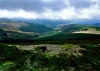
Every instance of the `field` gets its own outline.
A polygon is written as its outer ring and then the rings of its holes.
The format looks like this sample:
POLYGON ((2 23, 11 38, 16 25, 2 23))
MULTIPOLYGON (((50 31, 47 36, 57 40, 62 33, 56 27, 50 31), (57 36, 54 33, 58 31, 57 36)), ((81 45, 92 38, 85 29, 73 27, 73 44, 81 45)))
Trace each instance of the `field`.
POLYGON ((84 31, 77 31, 72 33, 83 33, 94 34, 100 34, 100 31, 99 31, 94 28, 89 28, 88 30, 84 31))

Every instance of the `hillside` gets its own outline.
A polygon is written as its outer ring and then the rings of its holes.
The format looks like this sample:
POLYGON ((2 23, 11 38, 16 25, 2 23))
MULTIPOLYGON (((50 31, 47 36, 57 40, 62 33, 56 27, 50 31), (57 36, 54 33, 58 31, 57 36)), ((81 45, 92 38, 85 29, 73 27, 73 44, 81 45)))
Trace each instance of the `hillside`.
POLYGON ((100 31, 98 30, 95 29, 97 28, 88 28, 87 30, 83 31, 76 31, 72 33, 81 33, 94 34, 100 34, 100 31))
POLYGON ((50 35, 42 37, 38 37, 37 40, 47 41, 51 40, 49 41, 57 41, 60 40, 58 41, 65 40, 77 40, 78 38, 78 40, 91 39, 100 39, 100 34, 89 34, 79 33, 65 34, 61 34, 57 33, 59 34, 50 35))
POLYGON ((76 45, 72 44, 58 45, 50 45, 46 44, 42 45, 17 45, 13 44, 15 45, 7 44, 0 44, 1 48, 0 46, 0 53, 1 51, 2 55, 0 55, 0 71, 56 71, 54 70, 59 71, 100 71, 100 45, 96 45, 92 44, 93 45, 85 44, 81 44, 83 45, 78 44, 76 45))
POLYGON ((37 37, 40 41, 40 39, 45 40, 58 40, 73 39, 78 39, 89 38, 87 39, 91 38, 98 36, 100 34, 100 28, 99 23, 89 24, 83 24, 79 23, 81 24, 72 23, 72 24, 67 22, 66 24, 62 24, 65 23, 65 21, 56 21, 52 20, 54 21, 50 20, 14 20, 4 19, 0 19, 0 29, 4 31, 2 35, 2 32, 0 32, 0 36, 1 35, 0 37, 2 37, 8 38, 9 35, 8 34, 10 34, 12 38, 23 39, 31 38, 32 39, 36 37, 37 40, 37 37), (56 22, 55 24, 57 24, 57 22, 61 23, 61 24, 59 24, 55 26, 54 25, 53 26, 54 22, 56 22), (6 34, 4 34, 5 32, 6 34), (98 35, 96 35, 97 33, 98 35))
POLYGON ((50 31, 52 31, 52 27, 45 25, 40 24, 35 22, 36 23, 22 22, 9 20, 0 20, 0 29, 2 29, 6 31, 12 31, 21 32, 32 33, 36 33, 41 34, 46 33, 50 31))
POLYGON ((39 24, 28 23, 28 25, 26 26, 22 26, 18 29, 25 32, 35 32, 41 34, 49 32, 53 30, 52 28, 45 25, 39 24))
POLYGON ((60 31, 64 33, 70 33, 74 31, 85 30, 87 27, 87 25, 74 24, 62 24, 64 25, 60 25, 56 28, 58 28, 58 31, 60 31))
POLYGON ((26 23, 20 22, 14 22, 4 21, 0 21, 0 29, 8 30, 13 31, 11 30, 16 31, 18 31, 21 26, 28 25, 26 23))
POLYGON ((89 34, 87 33, 92 34, 99 34, 100 32, 100 26, 94 25, 96 24, 90 24, 92 25, 88 24, 62 24, 60 25, 55 28, 56 32, 67 33, 85 33, 89 34))

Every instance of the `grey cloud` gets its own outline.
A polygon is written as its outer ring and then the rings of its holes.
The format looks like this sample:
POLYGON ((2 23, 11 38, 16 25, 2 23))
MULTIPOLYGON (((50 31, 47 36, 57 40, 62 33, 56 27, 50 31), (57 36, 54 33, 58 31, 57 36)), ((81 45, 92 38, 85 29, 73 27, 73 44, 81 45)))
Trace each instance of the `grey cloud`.
MULTIPOLYGON (((47 2, 43 2, 43 0, 0 0, 0 9, 15 10, 22 9, 28 11, 32 11, 39 12, 40 13, 45 11, 45 7, 46 8, 50 9, 54 11, 58 11, 63 9, 67 6, 65 2, 63 2, 67 0, 51 0, 51 2, 45 3, 47 2)), ((91 1, 93 0, 68 0, 71 6, 75 8, 76 9, 80 9, 87 8, 96 3, 91 1)))
POLYGON ((96 3, 91 0, 69 0, 70 5, 78 9, 87 8, 96 3))
POLYGON ((64 4, 63 0, 62 1, 60 0, 53 1, 49 3, 46 3, 41 0, 0 0, 0 9, 14 10, 22 9, 28 11, 42 12, 46 9, 44 8, 48 8, 53 10, 56 11, 63 9, 65 6, 65 2, 64 4))
POLYGON ((55 0, 54 2, 47 4, 47 8, 48 7, 54 10, 60 10, 65 8, 66 6, 65 2, 63 1, 65 0, 55 0))

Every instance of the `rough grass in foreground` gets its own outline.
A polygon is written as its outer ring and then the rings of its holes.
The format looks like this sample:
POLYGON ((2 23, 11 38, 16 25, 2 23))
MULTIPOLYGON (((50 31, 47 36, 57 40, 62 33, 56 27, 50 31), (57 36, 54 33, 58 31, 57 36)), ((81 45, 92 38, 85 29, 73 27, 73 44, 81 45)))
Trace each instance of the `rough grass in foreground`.
MULTIPOLYGON (((37 45, 34 50, 28 50, 20 49, 19 47, 23 46, 28 48, 30 48, 25 45, 20 45, 16 47, 16 45, 0 44, 0 53, 1 51, 0 58, 0 71, 100 71, 100 45, 95 45, 91 44, 93 45, 87 44, 75 45, 71 44, 59 45, 55 47, 56 46, 52 45, 51 46, 54 48, 61 48, 61 49, 59 49, 59 51, 57 51, 58 49, 56 49, 57 52, 56 54, 50 53, 51 52, 54 50, 52 48, 51 51, 48 51, 48 47, 49 49, 50 47, 49 43, 47 46, 47 44, 45 45, 46 44, 41 45, 37 45), (62 48, 61 47, 64 47, 62 48)), ((34 44, 33 47, 34 49, 34 44)), ((32 45, 31 46, 32 48, 32 45)))

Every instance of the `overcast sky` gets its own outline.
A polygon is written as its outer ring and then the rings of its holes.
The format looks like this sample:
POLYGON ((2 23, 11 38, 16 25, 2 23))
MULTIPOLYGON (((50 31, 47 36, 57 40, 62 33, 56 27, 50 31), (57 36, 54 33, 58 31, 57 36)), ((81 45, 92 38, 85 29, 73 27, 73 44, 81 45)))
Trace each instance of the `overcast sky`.
POLYGON ((100 0, 0 0, 0 18, 27 18, 38 19, 36 18, 45 19, 55 19, 53 20, 60 19, 70 20, 75 19, 100 19, 100 0))

